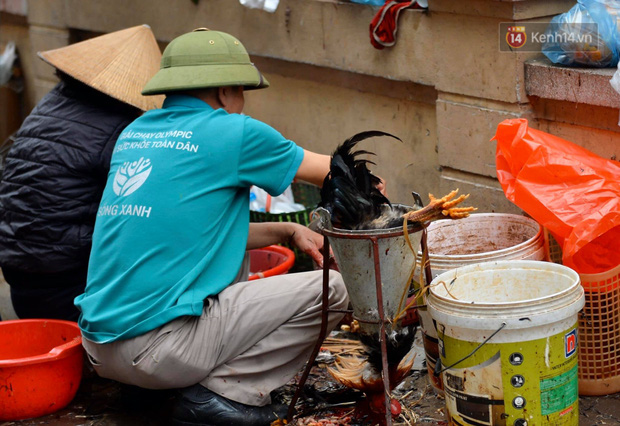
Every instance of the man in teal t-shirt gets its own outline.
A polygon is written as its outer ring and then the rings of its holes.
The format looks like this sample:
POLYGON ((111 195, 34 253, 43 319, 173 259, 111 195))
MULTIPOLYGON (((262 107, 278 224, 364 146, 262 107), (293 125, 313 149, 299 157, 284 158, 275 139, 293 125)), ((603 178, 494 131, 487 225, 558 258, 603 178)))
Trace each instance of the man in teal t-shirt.
MULTIPOLYGON (((267 125, 242 114, 245 90, 269 86, 239 41, 225 33, 200 29, 174 39, 163 52, 161 69, 145 87, 143 94, 167 94, 163 107, 146 113, 124 129, 115 146, 107 183, 97 214, 86 291, 74 301, 81 312, 79 323, 88 356, 99 375, 133 385, 154 389, 183 388, 173 408, 173 422, 186 425, 266 425, 286 415, 286 407, 271 404, 270 391, 288 382, 304 366, 319 335, 321 323, 322 271, 283 275, 247 282, 246 250, 290 241, 321 263, 322 236, 297 223, 249 223, 249 188, 254 184, 276 197, 296 178, 320 185, 328 172, 330 157, 306 151, 267 125)), ((340 274, 331 271, 329 281, 330 309, 346 309, 349 300, 340 274)), ((329 328, 334 328, 343 315, 329 316, 329 328)))

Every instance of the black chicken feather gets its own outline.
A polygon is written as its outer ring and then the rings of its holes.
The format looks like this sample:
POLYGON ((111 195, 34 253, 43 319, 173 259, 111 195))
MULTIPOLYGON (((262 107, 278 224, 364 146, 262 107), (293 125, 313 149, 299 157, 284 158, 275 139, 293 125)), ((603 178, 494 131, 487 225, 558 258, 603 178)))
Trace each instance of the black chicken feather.
MULTIPOLYGON (((376 155, 372 152, 364 150, 352 151, 357 143, 370 137, 387 136, 402 141, 396 136, 382 131, 372 130, 359 133, 346 140, 334 151, 330 164, 330 171, 324 181, 321 191, 321 200, 318 206, 324 208, 330 213, 332 222, 335 227, 343 229, 369 229, 368 226, 375 220, 385 215, 385 205, 391 210, 391 202, 377 189, 380 179, 369 171, 367 164, 376 164, 368 159, 357 158, 362 155, 376 155)), ((394 216, 399 218, 403 212, 394 216)), ((384 226, 373 226, 379 228, 384 226)))
MULTIPOLYGON (((411 350, 413 346, 417 329, 417 324, 411 324, 401 327, 395 330, 391 330, 386 333, 386 352, 387 362, 389 366, 397 367, 400 362, 411 350)), ((381 340, 378 334, 368 335, 360 334, 360 339, 364 347, 364 351, 370 366, 378 372, 382 371, 382 363, 381 340)))

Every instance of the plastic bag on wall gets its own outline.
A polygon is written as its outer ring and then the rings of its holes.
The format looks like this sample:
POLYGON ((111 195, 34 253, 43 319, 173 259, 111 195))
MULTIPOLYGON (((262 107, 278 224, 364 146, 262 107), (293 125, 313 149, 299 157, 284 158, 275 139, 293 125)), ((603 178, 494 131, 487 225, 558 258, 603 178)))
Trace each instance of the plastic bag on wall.
MULTIPOLYGON (((614 90, 619 94, 620 94, 620 64, 619 62, 618 67, 618 68, 615 72, 610 81, 610 83, 614 90)), ((620 118, 618 124, 620 125, 620 118)))
POLYGON ((10 41, 12 42, 8 42, 4 50, 0 56, 0 86, 5 85, 10 79, 12 75, 13 69, 13 64, 17 56, 14 42, 10 41))
POLYGON ((555 16, 551 21, 545 33, 545 37, 548 41, 543 44, 542 51, 552 62, 564 65, 576 65, 600 67, 617 66, 620 55, 620 3, 616 0, 578 0, 577 4, 566 13, 555 16))
POLYGON ((385 0, 349 0, 353 3, 363 4, 367 5, 376 6, 382 6, 385 2, 385 0))
POLYGON ((279 0, 240 0, 241 4, 249 8, 255 8, 262 9, 266 11, 271 13, 275 12, 279 4, 279 0))
POLYGON ((616 92, 620 94, 620 64, 619 62, 618 67, 618 68, 612 77, 610 81, 610 83, 616 92))
POLYGON ((550 134, 530 128, 526 119, 510 119, 499 123, 494 139, 497 143, 496 164, 497 176, 508 199, 517 205, 550 231, 563 249, 563 263, 580 273, 598 273, 606 271, 620 264, 620 162, 602 158, 575 144, 550 134))

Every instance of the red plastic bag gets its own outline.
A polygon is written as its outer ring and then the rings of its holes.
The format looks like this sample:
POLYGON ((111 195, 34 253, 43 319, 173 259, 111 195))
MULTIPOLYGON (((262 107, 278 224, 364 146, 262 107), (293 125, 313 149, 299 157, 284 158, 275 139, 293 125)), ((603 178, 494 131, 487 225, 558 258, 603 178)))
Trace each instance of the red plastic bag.
POLYGON ((570 267, 579 273, 598 273, 606 271, 620 264, 620 163, 605 159, 573 143, 547 133, 529 128, 526 119, 509 119, 500 123, 494 138, 497 142, 496 163, 497 175, 507 198, 548 229, 563 249, 563 264, 570 267))

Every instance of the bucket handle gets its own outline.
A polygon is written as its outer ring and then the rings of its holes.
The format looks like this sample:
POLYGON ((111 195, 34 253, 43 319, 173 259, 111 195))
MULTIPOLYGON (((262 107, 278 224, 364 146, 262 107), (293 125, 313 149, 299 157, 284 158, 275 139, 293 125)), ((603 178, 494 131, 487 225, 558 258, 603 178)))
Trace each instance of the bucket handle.
MULTIPOLYGON (((467 355, 450 365, 445 367, 438 371, 437 370, 434 372, 435 376, 439 376, 439 375, 447 370, 452 368, 472 356, 483 346, 492 338, 502 330, 507 324, 506 322, 502 322, 499 328, 495 331, 481 343, 471 352, 467 355)), ((445 325, 442 331, 442 341, 445 334, 445 325)), ((440 365, 440 359, 439 357, 437 364, 440 365)))

